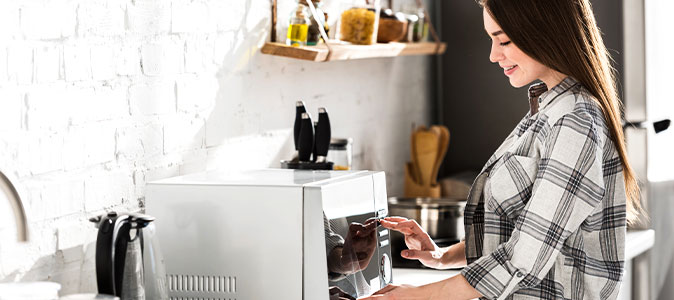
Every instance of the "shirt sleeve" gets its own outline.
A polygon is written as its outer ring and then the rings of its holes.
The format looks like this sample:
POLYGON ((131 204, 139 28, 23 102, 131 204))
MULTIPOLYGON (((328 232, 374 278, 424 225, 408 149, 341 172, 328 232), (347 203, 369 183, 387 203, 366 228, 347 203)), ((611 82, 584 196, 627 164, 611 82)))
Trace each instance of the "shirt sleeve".
POLYGON ((605 192, 603 177, 602 154, 602 143, 598 139, 598 127, 589 113, 575 111, 561 117, 550 129, 546 136, 530 198, 515 223, 514 229, 509 240, 499 245, 495 251, 478 259, 463 269, 462 273, 469 283, 485 297, 491 299, 504 299, 519 289, 537 286, 552 267, 565 241, 600 204, 605 192))

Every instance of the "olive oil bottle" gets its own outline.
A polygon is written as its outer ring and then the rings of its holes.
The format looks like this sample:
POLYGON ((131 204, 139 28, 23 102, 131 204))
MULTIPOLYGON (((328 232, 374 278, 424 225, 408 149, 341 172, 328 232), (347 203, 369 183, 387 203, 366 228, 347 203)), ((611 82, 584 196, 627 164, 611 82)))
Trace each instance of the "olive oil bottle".
POLYGON ((307 39, 309 27, 311 23, 308 17, 308 7, 302 4, 303 3, 298 3, 297 7, 291 16, 288 28, 286 44, 292 46, 305 46, 307 43, 307 39))

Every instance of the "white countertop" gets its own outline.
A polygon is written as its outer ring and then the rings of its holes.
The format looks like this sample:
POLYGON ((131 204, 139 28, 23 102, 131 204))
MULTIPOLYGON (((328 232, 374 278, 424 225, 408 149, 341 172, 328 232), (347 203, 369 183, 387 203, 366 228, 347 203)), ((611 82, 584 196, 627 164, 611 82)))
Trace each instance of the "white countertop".
POLYGON ((423 268, 393 268, 393 276, 392 280, 394 284, 409 284, 417 286, 426 284, 442 280, 456 275, 460 273, 460 270, 439 270, 423 268))
MULTIPOLYGON (((422 285, 442 280, 456 275, 460 273, 460 270, 438 270, 423 268, 393 268, 393 283, 400 284, 422 285)), ((654 230, 629 230, 626 235, 625 256, 625 260, 630 260, 646 251, 652 247, 654 243, 654 230)))
POLYGON ((646 230, 628 230, 626 235, 625 256, 625 260, 630 260, 648 250, 653 247, 655 240, 654 230, 650 229, 646 230))

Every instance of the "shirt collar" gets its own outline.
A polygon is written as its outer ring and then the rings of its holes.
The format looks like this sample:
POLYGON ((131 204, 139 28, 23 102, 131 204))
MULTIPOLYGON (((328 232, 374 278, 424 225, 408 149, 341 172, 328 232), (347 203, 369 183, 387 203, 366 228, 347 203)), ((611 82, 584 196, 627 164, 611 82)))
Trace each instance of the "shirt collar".
POLYGON ((572 87, 579 83, 571 77, 567 77, 558 84, 549 90, 544 82, 541 82, 531 85, 528 90, 530 109, 530 116, 535 114, 546 106, 559 95, 565 92, 572 87))

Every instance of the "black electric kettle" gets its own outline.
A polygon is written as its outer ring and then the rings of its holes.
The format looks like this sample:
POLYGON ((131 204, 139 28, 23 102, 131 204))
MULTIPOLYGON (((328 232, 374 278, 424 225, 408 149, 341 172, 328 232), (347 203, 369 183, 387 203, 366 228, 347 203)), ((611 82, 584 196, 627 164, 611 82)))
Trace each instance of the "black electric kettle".
POLYGON ((96 245, 96 278, 99 293, 118 296, 123 300, 162 299, 167 299, 166 275, 162 257, 154 233, 154 217, 148 215, 132 213, 117 213, 113 211, 90 219, 98 229, 96 245))

